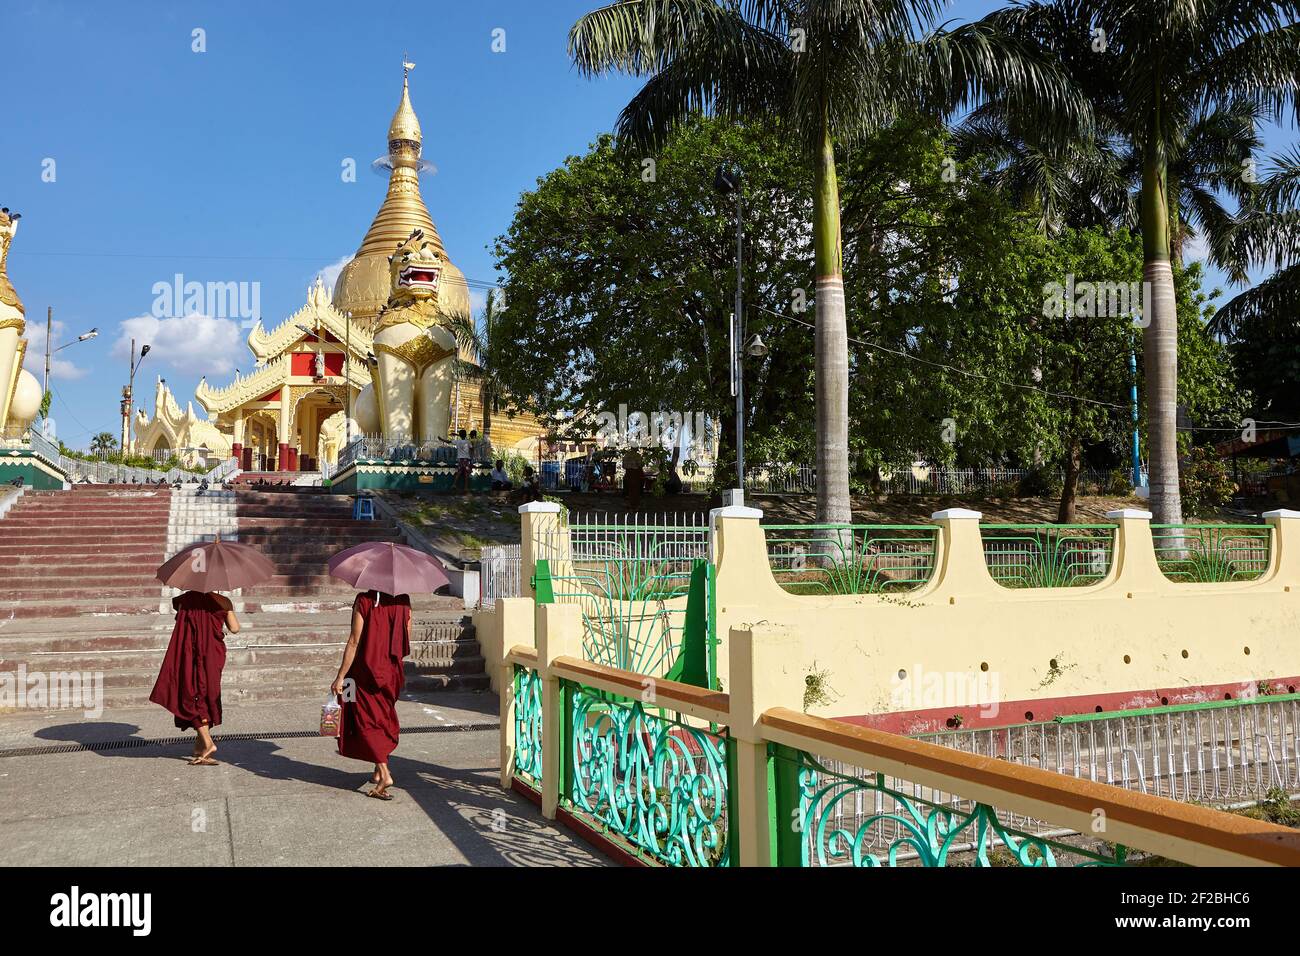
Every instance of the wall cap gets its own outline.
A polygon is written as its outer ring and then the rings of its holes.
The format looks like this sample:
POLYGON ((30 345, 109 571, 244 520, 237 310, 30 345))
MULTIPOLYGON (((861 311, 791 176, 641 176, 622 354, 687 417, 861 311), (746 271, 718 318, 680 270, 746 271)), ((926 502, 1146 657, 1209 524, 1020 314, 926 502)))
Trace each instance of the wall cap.
POLYGON ((529 502, 519 506, 518 510, 520 514, 539 513, 559 513, 561 509, 560 504, 553 502, 541 501, 543 502, 529 502))
POLYGON ((1109 519, 1125 519, 1150 520, 1153 518, 1153 513, 1147 510, 1128 508, 1107 511, 1105 516, 1109 519))
POLYGON ((731 505, 713 509, 710 513, 711 521, 720 518, 738 518, 759 520, 764 516, 761 509, 740 505, 731 505))
POLYGON ((931 520, 952 520, 956 519, 967 520, 981 520, 983 516, 982 512, 972 510, 963 508, 952 508, 934 512, 931 516, 931 520))
POLYGON ((1273 518, 1285 518, 1289 519, 1300 518, 1300 511, 1289 509, 1277 509, 1261 514, 1264 519, 1273 518))

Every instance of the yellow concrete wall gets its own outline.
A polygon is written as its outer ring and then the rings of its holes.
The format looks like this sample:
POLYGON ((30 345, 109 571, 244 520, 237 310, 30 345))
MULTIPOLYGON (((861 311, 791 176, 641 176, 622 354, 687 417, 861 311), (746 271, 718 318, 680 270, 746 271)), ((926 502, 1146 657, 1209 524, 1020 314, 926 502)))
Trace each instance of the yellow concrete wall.
MULTIPOLYGON (((936 570, 930 582, 916 591, 889 595, 799 596, 782 591, 771 574, 758 515, 718 517, 717 564, 718 632, 724 645, 718 657, 724 689, 730 690, 727 639, 731 629, 748 631, 758 624, 789 637, 769 679, 781 685, 782 705, 801 710, 807 675, 817 673, 831 701, 808 709, 817 716, 881 714, 961 703, 927 697, 925 681, 955 675, 981 676, 1000 702, 1235 683, 1251 689, 1257 680, 1300 675, 1300 512, 1274 513, 1270 569, 1255 581, 1220 584, 1177 584, 1166 579, 1157 566, 1148 520, 1135 512, 1114 515, 1120 526, 1111 572, 1104 581, 1084 588, 1004 589, 988 575, 976 514, 940 512, 936 570)), ((1018 723, 1025 713, 987 714, 1001 723, 1018 723)))
MULTIPOLYGON (((1257 580, 1222 584, 1183 584, 1170 581, 1159 571, 1146 512, 1114 512, 1118 527, 1110 571, 1105 579, 1088 587, 1008 589, 996 583, 987 571, 977 514, 958 510, 938 513, 935 570, 929 583, 914 591, 880 595, 794 595, 783 590, 771 574, 759 510, 731 507, 713 512, 721 688, 731 693, 730 633, 761 625, 767 633, 782 635, 765 678, 772 686, 766 705, 803 709, 808 676, 815 674, 828 700, 808 706, 807 713, 832 718, 951 708, 953 713, 1003 724, 1031 719, 1035 703, 1111 694, 1105 710, 1159 703, 1161 691, 1230 687, 1234 697, 1251 695, 1259 682, 1300 677, 1300 512, 1271 512, 1270 566, 1257 580), (1017 702, 1013 712, 1000 707, 1001 702, 1017 702)), ((495 613, 475 615, 488 662, 497 661, 515 645, 533 643, 531 590, 527 586, 537 542, 560 530, 555 505, 540 503, 522 507, 526 599, 500 602, 495 613)), ((567 554, 547 553, 557 567, 565 567, 567 554)))

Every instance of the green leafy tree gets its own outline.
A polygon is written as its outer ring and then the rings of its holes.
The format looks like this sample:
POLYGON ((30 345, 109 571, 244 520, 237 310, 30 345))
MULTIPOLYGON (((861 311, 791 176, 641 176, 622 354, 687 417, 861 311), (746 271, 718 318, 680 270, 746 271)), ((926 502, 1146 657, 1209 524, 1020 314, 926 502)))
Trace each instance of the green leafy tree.
MULTIPOLYGON (((743 278, 748 303, 789 303, 812 271, 812 249, 806 226, 811 205, 811 181, 789 141, 768 124, 738 127, 716 120, 700 120, 679 129, 658 154, 654 179, 643 178, 641 164, 615 148, 613 137, 603 136, 586 155, 571 157, 521 197, 513 222, 496 243, 497 266, 508 275, 505 291, 509 306, 493 322, 501 341, 511 343, 496 356, 500 387, 524 408, 540 414, 561 438, 590 438, 596 430, 595 413, 676 411, 707 414, 721 423, 722 457, 733 462, 734 404, 730 394, 729 337, 735 278, 732 201, 714 190, 714 170, 726 160, 746 169, 745 237, 748 250, 743 278)), ((744 363, 751 456, 781 455, 792 448, 812 448, 812 365, 808 330, 783 322, 762 330, 772 350, 766 359, 744 363)))
POLYGON ((1137 211, 1144 252, 1144 275, 1152 289, 1144 346, 1152 508, 1158 521, 1176 523, 1181 520, 1178 484, 1177 403, 1178 320, 1173 265, 1183 214, 1197 210, 1182 206, 1183 186, 1175 179, 1180 163, 1188 157, 1189 132, 1216 110, 1253 110, 1274 119, 1294 104, 1300 60, 1300 30, 1295 23, 1298 7, 1288 0, 1203 0, 1148 0, 1052 0, 1020 3, 993 12, 977 23, 954 31, 953 45, 959 48, 964 37, 996 35, 1026 51, 1026 57, 1045 66, 1054 63, 1069 74, 1082 102, 1081 108, 1062 112, 1058 124, 1037 128, 1040 109, 1027 119, 1019 115, 1031 102, 1022 85, 1003 95, 990 83, 1013 130, 1035 129, 1030 142, 1044 144, 1049 155, 1104 136, 1136 157, 1139 174, 1137 211))
POLYGON ((102 432, 95 435, 92 439, 90 445, 91 452, 97 454, 110 454, 116 450, 118 444, 117 440, 113 434, 108 432, 102 432))

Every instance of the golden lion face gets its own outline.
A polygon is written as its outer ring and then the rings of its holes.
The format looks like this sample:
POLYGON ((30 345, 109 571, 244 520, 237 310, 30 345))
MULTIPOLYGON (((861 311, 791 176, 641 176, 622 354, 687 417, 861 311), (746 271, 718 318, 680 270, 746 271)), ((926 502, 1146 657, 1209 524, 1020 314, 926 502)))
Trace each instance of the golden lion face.
POLYGON ((408 302, 437 301, 443 264, 432 244, 426 241, 422 230, 416 228, 389 259, 390 267, 390 305, 396 305, 408 302))

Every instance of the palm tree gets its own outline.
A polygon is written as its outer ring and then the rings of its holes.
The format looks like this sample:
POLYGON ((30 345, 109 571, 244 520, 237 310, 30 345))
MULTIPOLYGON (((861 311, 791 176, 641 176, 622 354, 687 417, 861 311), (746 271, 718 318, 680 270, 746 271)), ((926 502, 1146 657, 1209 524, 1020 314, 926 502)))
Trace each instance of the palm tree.
POLYGON ((812 228, 815 259, 815 333, 818 520, 825 522, 849 522, 847 326, 836 148, 847 148, 941 95, 959 99, 990 84, 1020 94, 1017 100, 1046 127, 1085 108, 1055 76, 1055 66, 1039 67, 994 30, 966 29, 959 45, 941 38, 918 46, 914 32, 942 9, 944 0, 619 0, 583 16, 570 31, 569 52, 581 73, 590 76, 615 71, 648 79, 618 118, 619 141, 629 149, 655 150, 675 128, 702 111, 734 120, 776 120, 802 147, 814 179, 812 228))
POLYGON ((822 522, 850 522, 848 443, 848 351, 836 145, 847 146, 898 117, 916 88, 905 66, 915 24, 932 18, 943 4, 938 0, 619 0, 582 17, 570 31, 569 53, 580 71, 589 76, 615 71, 649 78, 618 118, 619 141, 629 148, 654 151, 673 130, 699 111, 739 120, 776 118, 802 145, 814 174, 815 323, 817 447, 817 515, 822 522))
POLYGON ((495 357, 499 354, 499 343, 493 333, 494 322, 500 311, 495 289, 487 293, 481 329, 470 316, 463 313, 449 317, 448 327, 456 338, 459 352, 455 365, 456 376, 464 381, 476 381, 479 385, 479 392, 482 411, 482 433, 484 442, 490 445, 491 414, 499 410, 500 400, 504 394, 495 357))
POLYGON ((108 432, 102 432, 95 435, 92 439, 90 445, 91 452, 98 454, 109 454, 114 451, 117 446, 117 440, 113 434, 108 432))
MULTIPOLYGON (((1059 64, 1089 106, 1075 115, 1064 114, 1038 138, 1059 154, 1074 144, 1094 142, 1098 134, 1116 139, 1134 157, 1139 184, 1137 218, 1144 245, 1144 279, 1150 283, 1150 300, 1145 304, 1143 329, 1152 510, 1157 522, 1182 522, 1177 451, 1177 323, 1172 265, 1181 244, 1184 214, 1189 214, 1222 239, 1230 228, 1210 203, 1210 189, 1197 192, 1177 177, 1195 159, 1192 140, 1198 125, 1228 120, 1244 111, 1276 119, 1296 103, 1297 73, 1300 69, 1300 29, 1295 22, 1300 5, 1290 0, 1031 0, 991 13, 977 23, 953 31, 951 42, 959 49, 964 38, 982 31, 1019 46, 1034 61, 1059 64)), ((1022 87, 1003 97, 1012 127, 1029 128, 1016 115, 1031 102, 1022 87)), ((1226 247, 1211 237, 1211 252, 1226 255, 1226 247)), ((997 97, 997 83, 988 84, 997 97)))
POLYGON ((1296 361, 1300 307, 1300 147, 1273 158, 1271 173, 1260 183, 1256 194, 1236 218, 1231 241, 1235 251, 1252 267, 1272 271, 1263 281, 1232 299, 1215 313, 1208 327, 1211 333, 1231 338, 1235 359, 1250 371, 1251 385, 1261 385, 1254 396, 1256 412, 1294 421, 1300 406, 1296 361))
POLYGON ((1234 335, 1247 323, 1261 323, 1276 319, 1291 321, 1300 310, 1300 147, 1272 159, 1270 174, 1260 183, 1257 191, 1234 222, 1230 240, 1234 253, 1250 265, 1276 270, 1257 285, 1235 297, 1216 312, 1210 324, 1210 332, 1221 335, 1234 335))

